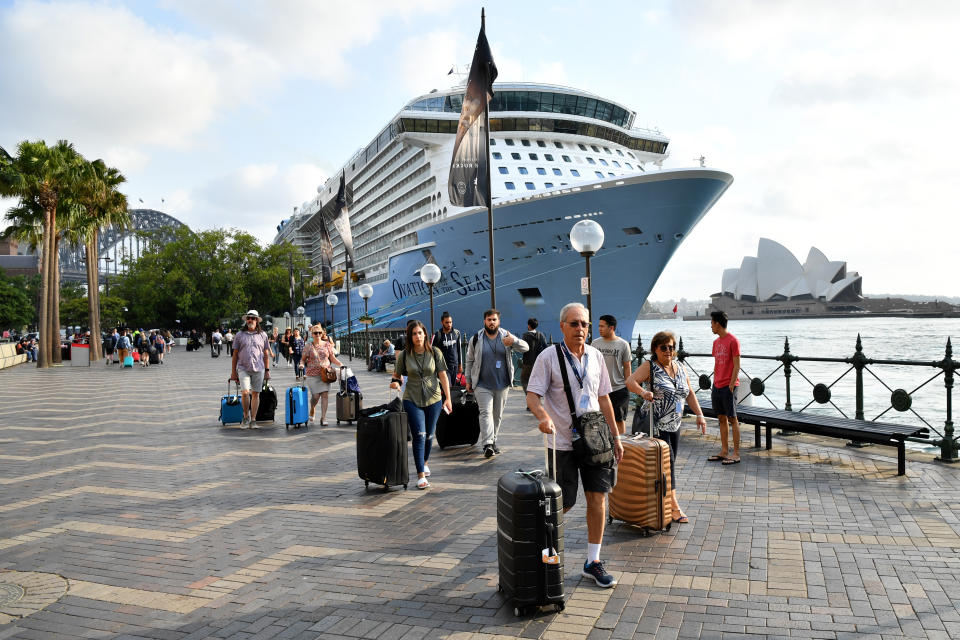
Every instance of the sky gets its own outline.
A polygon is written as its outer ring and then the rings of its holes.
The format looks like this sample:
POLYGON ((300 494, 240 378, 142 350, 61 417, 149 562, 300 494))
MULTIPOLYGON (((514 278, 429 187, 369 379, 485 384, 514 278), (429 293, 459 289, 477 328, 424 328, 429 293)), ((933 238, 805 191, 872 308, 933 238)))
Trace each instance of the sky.
MULTIPOLYGON (((960 104, 960 3, 946 1, 702 0, 514 2, 485 1, 488 39, 503 81, 550 82, 579 88, 619 102, 637 113, 635 126, 658 128, 672 139, 665 168, 696 166, 696 157, 735 176, 734 184, 684 242, 652 291, 650 299, 703 299, 720 289, 721 273, 755 252, 761 236, 781 242, 803 262, 811 245, 863 275, 863 292, 960 295, 957 254, 951 247, 960 235, 960 180, 956 179, 960 104)), ((132 207, 162 209, 195 229, 229 227, 247 230, 266 243, 273 239, 275 228, 415 96, 451 86, 450 66, 468 67, 478 31, 481 4, 454 0, 351 0, 171 0, 43 2, 0 0, 0 146, 12 152, 20 140, 70 140, 87 159, 101 158, 127 176, 123 189, 132 207)))

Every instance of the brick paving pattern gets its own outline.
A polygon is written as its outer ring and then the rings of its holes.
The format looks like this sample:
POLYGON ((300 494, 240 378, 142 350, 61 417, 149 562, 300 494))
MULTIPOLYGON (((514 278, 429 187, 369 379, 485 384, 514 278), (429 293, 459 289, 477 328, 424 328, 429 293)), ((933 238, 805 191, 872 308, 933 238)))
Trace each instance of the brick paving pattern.
MULTIPOLYGON (((0 638, 284 639, 295 638, 461 639, 520 638, 564 639, 762 637, 843 638, 960 638, 960 495, 957 469, 911 458, 907 477, 896 477, 896 461, 882 448, 850 450, 806 438, 777 440, 772 452, 743 448, 743 464, 726 467, 705 460, 719 449, 715 431, 683 434, 677 474, 681 501, 692 521, 647 539, 622 523, 608 526, 602 555, 620 584, 604 591, 578 577, 587 542, 582 498, 566 519, 567 610, 517 618, 497 590, 495 486, 503 472, 542 467, 542 441, 518 389, 510 397, 501 440, 503 455, 485 461, 476 449, 433 450, 431 490, 365 490, 355 471, 355 428, 347 425, 329 426, 287 431, 282 424, 256 430, 220 427, 216 419, 230 360, 177 349, 163 366, 126 370, 101 365, 40 371, 23 365, 0 374, 0 638)), ((367 373, 355 362, 367 407, 388 400, 387 376, 367 373)), ((280 366, 273 381, 280 395, 293 381, 292 370, 280 366)))

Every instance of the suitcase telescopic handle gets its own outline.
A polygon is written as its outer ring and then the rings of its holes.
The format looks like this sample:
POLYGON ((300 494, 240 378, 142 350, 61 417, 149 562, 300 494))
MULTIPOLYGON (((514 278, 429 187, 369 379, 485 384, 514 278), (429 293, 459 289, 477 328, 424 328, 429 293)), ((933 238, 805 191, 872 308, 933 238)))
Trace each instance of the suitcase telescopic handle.
POLYGON ((557 472, 556 465, 556 424, 554 427, 552 449, 547 442, 547 434, 543 434, 544 444, 544 460, 548 475, 556 482, 556 476, 557 472), (548 459, 548 452, 552 450, 553 464, 551 468, 549 457, 548 459))

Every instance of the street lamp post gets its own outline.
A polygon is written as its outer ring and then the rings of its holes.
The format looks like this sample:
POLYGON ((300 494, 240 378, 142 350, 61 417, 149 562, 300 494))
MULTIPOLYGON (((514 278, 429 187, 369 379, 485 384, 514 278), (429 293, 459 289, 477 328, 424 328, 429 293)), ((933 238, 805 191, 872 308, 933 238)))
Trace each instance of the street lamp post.
POLYGON ((604 233, 600 224, 592 220, 581 220, 574 225, 570 232, 571 247, 585 258, 586 268, 586 290, 588 317, 590 318, 590 328, 587 341, 592 344, 593 334, 593 327, 595 323, 592 312, 592 287, 590 267, 590 259, 602 246, 604 239, 604 233))
POLYGON ((297 318, 296 322, 303 328, 303 331, 306 331, 305 322, 305 309, 302 305, 296 308, 297 318))
POLYGON ((114 261, 114 259, 108 256, 107 256, 102 259, 106 263, 105 272, 105 296, 109 296, 109 271, 110 263, 114 261))
POLYGON ((442 275, 441 269, 434 263, 426 263, 420 270, 420 276, 423 282, 427 284, 429 290, 430 302, 430 333, 431 339, 434 334, 434 315, 433 288, 436 283, 441 279, 442 275))
POLYGON ((369 368, 370 364, 370 357, 371 351, 368 334, 369 325, 368 308, 368 301, 373 293, 373 289, 371 285, 365 283, 358 287, 358 293, 364 302, 364 317, 365 350, 367 367, 369 368))
MULTIPOLYGON (((325 299, 327 304, 330 308, 330 313, 331 321, 330 319, 331 333, 335 332, 334 331, 335 321, 334 308, 338 301, 338 297, 334 294, 330 292, 325 299)), ((334 341, 336 341, 335 334, 334 335, 334 341)))

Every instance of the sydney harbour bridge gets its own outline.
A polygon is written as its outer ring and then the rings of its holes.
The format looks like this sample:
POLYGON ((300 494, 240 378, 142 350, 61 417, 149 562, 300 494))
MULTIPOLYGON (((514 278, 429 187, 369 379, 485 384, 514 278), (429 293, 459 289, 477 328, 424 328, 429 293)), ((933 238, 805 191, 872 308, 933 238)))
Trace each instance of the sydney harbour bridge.
MULTIPOLYGON (((125 228, 119 228, 113 225, 101 229, 99 240, 99 274, 101 282, 111 275, 125 273, 127 262, 138 258, 149 250, 170 241, 178 228, 187 226, 166 213, 151 209, 129 209, 130 225, 125 228)), ((65 281, 86 281, 86 252, 83 246, 62 246, 60 250, 61 279, 65 281)))

